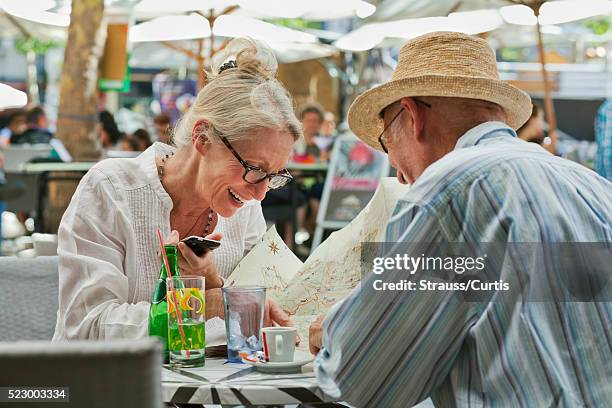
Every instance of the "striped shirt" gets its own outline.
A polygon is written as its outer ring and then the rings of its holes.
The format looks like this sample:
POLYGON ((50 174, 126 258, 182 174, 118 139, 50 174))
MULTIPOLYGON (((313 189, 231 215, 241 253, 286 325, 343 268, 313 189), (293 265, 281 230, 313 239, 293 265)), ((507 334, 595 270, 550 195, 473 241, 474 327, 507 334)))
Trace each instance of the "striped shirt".
MULTIPOLYGON (((454 292, 386 291, 367 297, 365 289, 380 275, 369 274, 349 297, 332 308, 324 321, 323 348, 315 360, 315 369, 323 392, 361 407, 408 407, 430 396, 437 407, 543 407, 612 406, 612 302, 593 302, 533 303, 524 301, 515 287, 492 302, 462 302, 454 292)), ((398 203, 387 227, 386 242, 455 242, 472 243, 495 242, 507 248, 509 243, 542 242, 612 242, 612 184, 585 167, 551 155, 538 145, 521 141, 512 129, 499 122, 486 122, 470 130, 459 139, 454 150, 427 168, 398 203)), ((541 271, 533 268, 525 272, 535 280, 542 277, 541 271)), ((610 271, 604 270, 610 288, 610 271)))
POLYGON ((595 136, 597 145, 596 170, 600 175, 612 181, 612 99, 608 99, 598 110, 595 125, 595 136))

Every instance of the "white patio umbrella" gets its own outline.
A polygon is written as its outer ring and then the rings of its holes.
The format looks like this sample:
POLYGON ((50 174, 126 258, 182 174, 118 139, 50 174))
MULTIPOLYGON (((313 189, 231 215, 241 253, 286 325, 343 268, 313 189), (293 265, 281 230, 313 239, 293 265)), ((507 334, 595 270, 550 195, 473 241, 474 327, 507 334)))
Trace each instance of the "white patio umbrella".
POLYGON ((208 13, 212 10, 214 14, 218 15, 228 8, 237 6, 238 2, 234 0, 148 0, 142 0, 135 5, 133 10, 136 18, 148 18, 172 14, 191 12, 204 12, 208 13))
POLYGON ((132 26, 129 31, 129 41, 134 43, 143 42, 178 41, 183 40, 209 38, 211 34, 211 28, 208 20, 195 12, 188 15, 174 15, 158 17, 148 21, 132 26), (172 27, 172 29, 167 28, 172 27))
MULTIPOLYGON (((131 42, 157 41, 196 60, 198 64, 200 86, 204 85, 204 58, 202 54, 204 38, 210 41, 208 59, 224 47, 225 43, 218 48, 214 49, 214 37, 228 38, 246 36, 263 41, 270 45, 282 62, 304 59, 310 56, 316 57, 332 55, 334 48, 319 43, 317 37, 313 34, 280 26, 261 20, 255 17, 285 17, 292 11, 301 16, 314 13, 317 7, 323 7, 321 0, 309 2, 266 0, 233 1, 209 0, 176 0, 171 2, 158 0, 144 0, 134 7, 135 15, 151 15, 155 13, 178 13, 193 12, 187 15, 161 16, 134 26, 130 30, 129 38, 131 42), (194 52, 170 41, 193 39, 198 40, 198 50, 194 52)), ((367 15, 372 11, 369 4, 361 0, 339 0, 339 5, 332 6, 333 10, 355 13, 358 8, 361 15, 367 15), (346 7, 342 11, 340 6, 346 7)))
POLYGON ((209 59, 224 46, 217 49, 212 48, 212 40, 213 36, 228 38, 246 36, 266 42, 275 52, 280 61, 291 61, 311 55, 316 57, 329 55, 333 52, 333 48, 320 45, 315 35, 280 26, 250 17, 230 14, 222 14, 217 17, 207 18, 197 13, 192 13, 188 15, 178 15, 158 17, 131 27, 129 33, 129 41, 134 43, 147 42, 161 42, 166 46, 197 60, 200 86, 204 85, 204 59, 202 55, 203 39, 211 39, 209 59), (194 52, 170 41, 185 40, 198 40, 199 50, 194 52), (213 24, 212 30, 210 24, 211 20, 213 24), (167 29, 173 27, 172 31, 167 29))
MULTIPOLYGON (((56 5, 55 0, 0 0, 0 32, 3 38, 17 37, 26 39, 35 38, 43 38, 57 40, 65 39, 66 28, 69 24, 70 17, 65 14, 50 12, 56 5)), ((36 55, 33 51, 28 51, 26 55, 28 78, 28 92, 31 99, 34 103, 39 103, 39 94, 37 78, 36 55)))
POLYGON ((263 17, 298 18, 314 21, 327 21, 337 19, 354 17, 365 18, 373 14, 377 7, 365 0, 310 0, 306 1, 300 0, 235 0, 241 9, 253 16, 263 17))
POLYGON ((612 1, 608 0, 571 0, 549 1, 520 1, 508 0, 519 4, 512 6, 501 7, 500 12, 503 18, 507 23, 520 25, 535 26, 538 22, 543 25, 561 24, 576 21, 601 15, 612 14, 612 1), (539 16, 537 19, 533 7, 539 7, 539 16))
POLYGON ((312 0, 308 1, 294 0, 178 0, 171 1, 164 0, 143 0, 134 7, 137 12, 151 17, 165 13, 171 13, 214 10, 216 14, 227 7, 236 6, 240 7, 241 13, 252 17, 267 18, 299 18, 307 20, 322 21, 356 16, 362 18, 370 16, 376 9, 375 5, 363 0, 312 0))
POLYGON ((0 10, 0 38, 6 39, 9 38, 25 38, 32 37, 49 40, 62 41, 66 39, 66 27, 43 24, 28 20, 24 20, 6 12, 6 10, 0 10))
MULTIPOLYGON (((132 50, 130 58, 130 64, 137 67, 144 68, 180 69, 186 66, 196 68, 197 64, 195 56, 188 56, 175 48, 189 49, 189 41, 176 41, 171 43, 175 49, 165 46, 158 42, 142 42, 135 44, 132 50)), ((279 63, 290 63, 313 59, 328 57, 337 52, 336 48, 324 44, 310 43, 290 43, 276 42, 268 44, 274 53, 279 63)))
POLYGON ((23 92, 3 83, 0 83, 0 109, 15 108, 19 108, 25 106, 27 103, 27 95, 23 92))
POLYGON ((553 154, 556 150, 557 138, 557 130, 556 119, 546 64, 542 32, 542 25, 561 24, 576 21, 600 15, 612 15, 612 0, 563 0, 557 1, 535 0, 508 0, 517 5, 500 8, 500 12, 504 20, 510 24, 535 26, 544 91, 544 108, 549 127, 550 149, 553 154))
POLYGON ((272 49, 279 63, 292 63, 307 60, 328 57, 337 52, 337 49, 328 45, 317 43, 296 43, 284 42, 270 42, 269 45, 272 49))
MULTIPOLYGON (((382 45, 388 45, 390 40, 403 41, 428 32, 443 30, 457 31, 472 34, 487 32, 500 27, 505 23, 536 27, 537 39, 544 82, 545 110, 550 125, 551 151, 556 146, 556 123, 545 63, 542 32, 560 29, 554 25, 612 13, 612 0, 561 0, 557 1, 535 0, 506 0, 505 3, 518 3, 497 9, 479 10, 450 14, 446 17, 432 17, 366 24, 336 41, 334 45, 339 48, 354 51, 364 51, 382 45)), ((430 12, 446 12, 458 4, 451 0, 441 0, 435 3, 424 0, 416 0, 407 6, 401 1, 383 3, 371 19, 392 18, 408 11, 412 15, 426 15, 430 12)), ((472 0, 459 3, 460 7, 470 8, 478 5, 483 6, 487 3, 480 0, 472 0)), ((504 3, 498 0, 490 0, 488 4, 498 6, 504 3)))
POLYGON ((387 22, 366 24, 335 41, 333 46, 349 51, 363 51, 371 49, 382 44, 384 40, 388 39, 405 41, 423 34, 436 31, 454 31, 469 34, 477 34, 494 30, 504 24, 498 10, 480 10, 474 11, 452 13, 445 17, 428 17, 402 20, 387 22))
POLYGON ((43 24, 51 26, 66 27, 69 25, 70 21, 69 15, 46 11, 56 7, 56 2, 52 0, 30 0, 26 1, 20 0, 0 0, 0 8, 11 16, 37 23, 43 24))
POLYGON ((280 26, 250 17, 230 14, 226 14, 218 17, 215 21, 213 28, 214 34, 225 37, 242 37, 247 36, 270 43, 281 40, 284 42, 309 43, 317 43, 318 41, 315 35, 285 27, 280 26))

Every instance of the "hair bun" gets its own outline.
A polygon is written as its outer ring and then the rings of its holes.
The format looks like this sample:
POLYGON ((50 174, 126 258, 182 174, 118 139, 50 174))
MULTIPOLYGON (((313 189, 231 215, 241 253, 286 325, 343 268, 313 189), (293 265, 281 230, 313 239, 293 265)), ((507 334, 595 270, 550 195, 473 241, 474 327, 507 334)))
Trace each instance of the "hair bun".
POLYGON ((230 41, 219 57, 215 58, 212 65, 212 70, 213 74, 211 79, 221 74, 226 71, 230 73, 230 68, 236 68, 240 72, 247 73, 251 75, 258 76, 270 79, 275 77, 278 68, 278 64, 273 52, 268 46, 261 42, 250 38, 237 38, 230 41))
POLYGON ((237 65, 235 60, 230 60, 227 62, 223 63, 220 67, 218 71, 218 74, 220 74, 224 71, 228 69, 237 68, 237 65))

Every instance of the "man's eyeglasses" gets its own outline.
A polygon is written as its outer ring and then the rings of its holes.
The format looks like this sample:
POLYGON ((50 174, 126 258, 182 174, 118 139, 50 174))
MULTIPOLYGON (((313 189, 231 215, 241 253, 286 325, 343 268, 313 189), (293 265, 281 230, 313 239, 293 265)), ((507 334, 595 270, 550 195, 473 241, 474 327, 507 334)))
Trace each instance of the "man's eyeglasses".
MULTIPOLYGON (((387 130, 399 116, 404 110, 403 106, 398 112, 389 123, 388 125, 384 127, 382 132, 381 133, 378 138, 379 143, 381 146, 384 152, 388 154, 388 151, 386 145, 384 144, 383 137, 384 134, 387 130)), ((411 98, 417 103, 419 103, 424 106, 428 108, 432 108, 431 104, 415 98, 411 98)))
POLYGON ((245 170, 243 176, 244 181, 250 184, 257 184, 264 181, 265 179, 269 179, 269 189, 277 189, 286 185, 294 179, 285 168, 277 173, 268 173, 258 167, 249 164, 244 160, 240 156, 225 137, 221 136, 219 137, 225 145, 232 153, 245 170))

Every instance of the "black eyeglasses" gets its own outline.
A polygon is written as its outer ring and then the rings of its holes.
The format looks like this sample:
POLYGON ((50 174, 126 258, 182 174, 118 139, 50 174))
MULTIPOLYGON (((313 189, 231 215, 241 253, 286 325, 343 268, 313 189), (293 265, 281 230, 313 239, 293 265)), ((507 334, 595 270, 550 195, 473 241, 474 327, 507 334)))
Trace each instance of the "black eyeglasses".
POLYGON ((257 184, 264 181, 265 179, 269 179, 269 189, 277 189, 290 183, 294 179, 285 168, 277 173, 268 173, 258 167, 249 164, 244 160, 240 156, 225 137, 220 136, 220 138, 228 149, 229 149, 238 161, 245 169, 243 176, 244 181, 250 184, 257 184))
MULTIPOLYGON (((379 143, 381 146, 384 152, 388 154, 388 152, 387 148, 384 143, 382 138, 384 134, 386 131, 399 116, 404 110, 402 106, 399 112, 395 115, 388 125, 384 127, 382 132, 381 133, 378 138, 379 143)), ((419 103, 428 108, 432 108, 431 104, 415 98, 411 98, 417 103, 419 103)))

